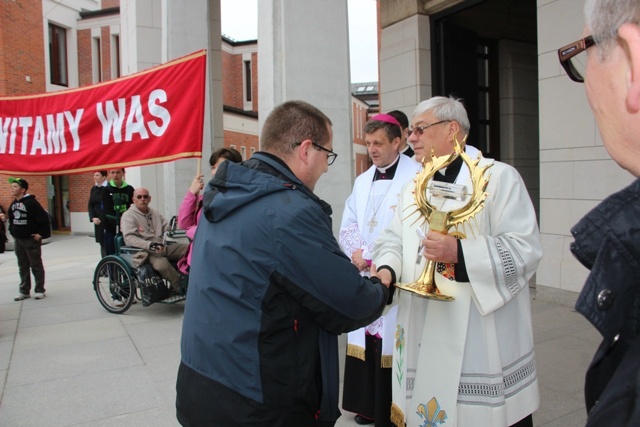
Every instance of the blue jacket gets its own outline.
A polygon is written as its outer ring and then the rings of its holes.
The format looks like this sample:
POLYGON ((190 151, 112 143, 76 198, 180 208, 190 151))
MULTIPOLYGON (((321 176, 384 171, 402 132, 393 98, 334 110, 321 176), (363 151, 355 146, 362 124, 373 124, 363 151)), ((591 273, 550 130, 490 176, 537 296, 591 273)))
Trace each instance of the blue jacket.
POLYGON ((184 425, 293 426, 333 425, 340 414, 338 407, 338 364, 337 335, 367 325, 380 316, 388 298, 388 290, 376 280, 364 279, 341 250, 332 233, 330 207, 307 188, 281 160, 267 153, 255 153, 252 159, 240 164, 225 161, 208 185, 204 197, 203 214, 195 236, 181 343, 182 361, 177 387, 177 417, 184 425))
POLYGON ((640 179, 637 179, 632 185, 609 197, 585 216, 571 231, 576 240, 570 247, 576 258, 591 271, 576 304, 576 310, 585 316, 602 335, 603 340, 593 359, 586 375, 585 398, 588 414, 587 426, 640 426, 640 179))

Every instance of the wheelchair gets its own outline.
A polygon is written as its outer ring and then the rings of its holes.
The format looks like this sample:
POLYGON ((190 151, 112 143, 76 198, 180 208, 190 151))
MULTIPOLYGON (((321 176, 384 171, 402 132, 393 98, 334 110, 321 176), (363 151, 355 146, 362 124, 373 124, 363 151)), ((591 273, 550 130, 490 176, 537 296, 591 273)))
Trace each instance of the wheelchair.
MULTIPOLYGON (((143 251, 143 249, 125 246, 122 234, 117 234, 115 240, 116 254, 108 255, 101 259, 95 268, 93 280, 93 286, 99 302, 108 312, 116 314, 123 314, 135 303, 142 300, 142 295, 144 283, 140 280, 137 269, 133 263, 133 258, 136 253, 143 251)), ((186 300, 188 277, 178 270, 180 277, 180 290, 177 294, 173 293, 166 298, 157 302, 165 304, 173 304, 186 300)), ((171 237, 175 234, 170 231, 167 236, 171 237)), ((163 279, 164 285, 168 287, 168 283, 163 279)))

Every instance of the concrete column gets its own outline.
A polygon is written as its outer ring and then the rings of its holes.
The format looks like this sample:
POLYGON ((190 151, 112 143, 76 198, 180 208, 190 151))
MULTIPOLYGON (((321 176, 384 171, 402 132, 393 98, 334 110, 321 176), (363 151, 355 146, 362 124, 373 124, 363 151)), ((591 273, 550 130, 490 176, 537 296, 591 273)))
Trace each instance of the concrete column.
MULTIPOLYGON (((380 111, 385 112, 397 109, 402 110, 410 119, 414 108, 419 102, 432 96, 431 55, 430 26, 429 17, 421 14, 414 14, 408 17, 392 23, 382 28, 379 59, 380 73, 380 111)), ((381 22, 389 21, 389 17, 385 17, 385 8, 381 8, 381 22)))
MULTIPOLYGON (((121 0, 121 10, 123 73, 128 74, 157 65, 202 49, 207 49, 208 62, 207 91, 205 102, 205 112, 203 146, 203 171, 208 172, 208 159, 214 147, 218 148, 223 146, 222 101, 220 0, 196 0, 189 2, 189 7, 185 7, 183 2, 172 0, 121 0)), ((161 164, 127 169, 127 181, 135 187, 143 186, 148 188, 153 198, 153 204, 165 217, 169 218, 177 213, 178 207, 196 172, 197 161, 192 159, 161 164)))
POLYGON ((339 155, 336 161, 318 183, 315 190, 319 197, 330 203, 333 209, 333 228, 335 233, 339 228, 345 201, 350 194, 354 177, 352 156, 351 111, 347 2, 343 0, 329 0, 320 2, 313 0, 260 0, 258 4, 259 76, 259 116, 260 126, 274 107, 288 100, 303 100, 315 106, 325 113, 333 121, 333 148, 339 155))

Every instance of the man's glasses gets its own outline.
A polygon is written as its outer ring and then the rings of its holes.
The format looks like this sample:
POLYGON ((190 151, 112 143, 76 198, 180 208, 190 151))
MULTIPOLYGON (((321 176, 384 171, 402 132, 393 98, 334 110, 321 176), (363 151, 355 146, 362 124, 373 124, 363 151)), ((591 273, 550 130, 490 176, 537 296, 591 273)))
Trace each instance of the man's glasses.
MULTIPOLYGON (((332 165, 336 159, 338 154, 332 151, 327 149, 320 145, 315 143, 316 142, 312 142, 312 145, 318 149, 327 153, 327 162, 328 166, 332 165)), ((302 144, 302 142, 298 142, 293 145, 298 146, 302 144)))
POLYGON ((591 35, 558 49, 558 56, 561 64, 570 79, 576 82, 583 83, 586 67, 586 55, 579 55, 595 44, 593 37, 591 35))
POLYGON ((134 197, 137 199, 148 199, 151 197, 148 195, 138 195, 134 197))
POLYGON ((407 137, 411 136, 412 133, 415 133, 419 138, 423 134, 425 130, 433 126, 444 123, 450 122, 452 120, 443 120, 436 122, 426 126, 417 126, 413 128, 407 128, 405 132, 407 137))

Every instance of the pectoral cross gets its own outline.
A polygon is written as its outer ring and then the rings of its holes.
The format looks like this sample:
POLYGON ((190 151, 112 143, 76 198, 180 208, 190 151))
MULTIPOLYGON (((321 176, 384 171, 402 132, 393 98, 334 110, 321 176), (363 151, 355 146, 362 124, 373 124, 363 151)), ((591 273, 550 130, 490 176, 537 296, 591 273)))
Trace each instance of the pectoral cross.
POLYGON ((378 224, 378 223, 375 216, 375 214, 368 223, 369 227, 369 231, 371 234, 378 224))

